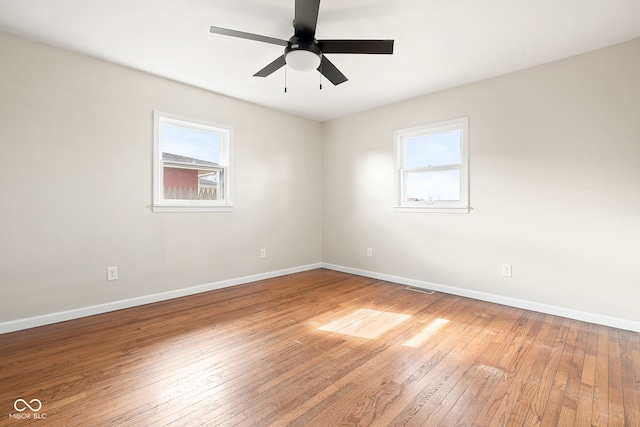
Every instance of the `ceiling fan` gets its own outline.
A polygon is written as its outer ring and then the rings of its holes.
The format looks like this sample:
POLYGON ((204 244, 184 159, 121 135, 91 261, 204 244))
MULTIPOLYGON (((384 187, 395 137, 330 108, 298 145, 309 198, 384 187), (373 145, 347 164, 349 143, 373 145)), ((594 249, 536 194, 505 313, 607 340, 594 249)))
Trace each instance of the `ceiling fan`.
POLYGON ((320 0, 295 0, 295 6, 293 26, 294 34, 288 41, 270 37, 234 30, 212 26, 209 28, 212 33, 241 38, 284 46, 284 54, 253 75, 259 77, 266 77, 286 65, 295 70, 302 71, 310 71, 317 70, 336 86, 348 80, 336 66, 326 58, 325 54, 392 54, 394 40, 316 40, 315 36, 320 0))

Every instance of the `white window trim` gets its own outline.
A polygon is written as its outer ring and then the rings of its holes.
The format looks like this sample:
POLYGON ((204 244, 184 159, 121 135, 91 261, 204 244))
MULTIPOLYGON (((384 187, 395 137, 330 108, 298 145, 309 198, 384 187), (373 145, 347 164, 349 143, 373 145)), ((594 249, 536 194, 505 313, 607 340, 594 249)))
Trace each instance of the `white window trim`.
POLYGON ((189 118, 154 110, 153 147, 153 197, 152 212, 231 212, 233 208, 233 165, 233 127, 189 118), (160 144, 160 124, 168 124, 178 126, 184 126, 186 121, 189 128, 211 132, 212 130, 221 135, 221 165, 216 169, 221 169, 224 174, 224 200, 164 200, 163 183, 163 169, 162 150, 160 144))
POLYGON ((468 135, 468 117, 455 119, 394 131, 395 178, 394 212, 405 212, 418 213, 422 212, 441 213, 469 213, 469 158, 468 135), (423 201, 405 201, 404 189, 405 191, 404 178, 407 172, 404 168, 405 160, 405 139, 422 135, 426 133, 438 133, 461 129, 462 134, 461 149, 460 181, 461 185, 460 201, 437 201, 433 202, 423 201))

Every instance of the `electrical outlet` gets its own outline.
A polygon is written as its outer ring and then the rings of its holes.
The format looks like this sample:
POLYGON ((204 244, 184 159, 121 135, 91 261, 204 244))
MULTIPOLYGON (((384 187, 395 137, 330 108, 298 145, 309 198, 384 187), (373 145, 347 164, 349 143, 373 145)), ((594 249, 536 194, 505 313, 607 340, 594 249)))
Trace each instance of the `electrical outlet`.
POLYGON ((512 277, 512 268, 511 264, 502 264, 502 276, 505 277, 512 277))
POLYGON ((118 278, 118 270, 117 266, 112 266, 114 267, 108 267, 107 270, 107 280, 110 281, 117 280, 118 278))
POLYGON ((264 258, 263 259, 267 257, 266 253, 266 249, 264 248, 263 247, 260 251, 260 258, 264 258))
POLYGON ((366 256, 369 257, 373 257, 373 253, 372 248, 367 248, 366 252, 366 256))

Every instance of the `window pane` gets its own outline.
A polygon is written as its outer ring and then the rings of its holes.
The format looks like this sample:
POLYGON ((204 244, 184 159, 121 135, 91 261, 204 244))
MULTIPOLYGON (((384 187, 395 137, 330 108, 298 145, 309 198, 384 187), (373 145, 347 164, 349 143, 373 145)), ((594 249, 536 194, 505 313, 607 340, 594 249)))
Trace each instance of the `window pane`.
POLYGON ((168 153, 194 160, 198 160, 205 162, 219 164, 220 160, 221 134, 219 134, 164 124, 161 125, 161 147, 163 154, 168 153))
POLYGON ((223 198, 223 179, 222 174, 224 173, 221 170, 217 171, 199 171, 199 200, 219 200, 223 198))
POLYGON ((405 139, 406 154, 405 167, 410 168, 434 166, 457 164, 461 164, 461 134, 460 129, 448 132, 421 136, 405 139))
POLYGON ((220 156, 221 138, 220 134, 165 124, 161 125, 161 143, 163 167, 163 189, 164 199, 175 200, 218 200, 222 199, 221 177, 220 170, 198 170, 198 167, 209 168, 219 166, 220 156))
POLYGON ((224 196, 223 175, 223 170, 199 170, 168 166, 165 164, 163 171, 163 193, 165 199, 180 200, 222 200, 224 196))
POLYGON ((406 201, 456 201, 460 200, 460 169, 454 169, 452 170, 446 170, 419 172, 410 172, 406 174, 406 201))

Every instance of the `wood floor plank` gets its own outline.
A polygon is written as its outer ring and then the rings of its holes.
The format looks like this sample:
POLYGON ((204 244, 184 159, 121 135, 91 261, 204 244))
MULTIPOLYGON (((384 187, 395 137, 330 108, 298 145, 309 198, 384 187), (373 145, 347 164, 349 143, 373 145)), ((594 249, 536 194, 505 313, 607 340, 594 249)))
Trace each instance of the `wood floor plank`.
MULTIPOLYGON (((481 392, 470 402, 468 410, 456 424, 460 426, 487 426, 499 401, 495 396, 502 396, 506 391, 509 377, 513 371, 512 363, 516 361, 517 349, 521 349, 535 323, 534 312, 522 312, 510 330, 498 334, 496 338, 502 347, 496 350, 497 359, 494 364, 489 363, 486 370, 491 374, 481 392)), ((516 312, 512 317, 516 319, 516 312)))
POLYGON ((542 321, 538 320, 538 315, 532 312, 523 312, 520 317, 519 321, 514 326, 515 331, 511 331, 504 337, 505 345, 505 350, 502 354, 496 366, 504 375, 504 380, 497 383, 487 396, 483 405, 476 401, 474 405, 479 406, 479 411, 474 420, 461 421, 464 425, 483 426, 489 425, 496 413, 501 408, 505 408, 505 404, 509 402, 508 393, 510 389, 512 381, 516 378, 516 372, 522 365, 521 361, 525 354, 522 350, 530 345, 533 341, 542 325, 542 321))
MULTIPOLYGON (((286 423, 294 419, 301 423, 311 423, 305 413, 307 409, 310 411, 317 406, 323 405, 322 411, 314 411, 319 414, 328 411, 334 410, 325 406, 321 399, 316 398, 306 402, 301 406, 297 407, 292 413, 288 414, 285 418, 279 419, 275 425, 286 423)), ((411 364, 412 368, 409 370, 413 376, 417 370, 424 373, 426 369, 421 369, 427 366, 431 367, 435 358, 442 358, 444 355, 441 348, 433 348, 435 341, 430 341, 420 348, 424 355, 414 363, 411 364)), ((369 355, 366 359, 357 359, 367 363, 358 366, 353 364, 347 365, 346 372, 350 372, 344 377, 337 383, 352 381, 351 375, 358 374, 358 369, 370 369, 369 372, 376 377, 380 375, 380 370, 377 360, 371 359, 369 355)), ((406 343, 412 335, 406 335, 398 342, 406 343)), ((322 416, 318 422, 322 423, 324 419, 322 416)), ((441 305, 438 307, 446 309, 446 306, 441 305)), ((413 334, 417 333, 418 329, 414 329, 413 334)), ((446 311, 449 313, 455 313, 455 311, 446 311)), ((460 300, 452 300, 456 303, 460 300)))
MULTIPOLYGON (((469 370, 465 374, 465 378, 455 386, 462 389, 467 385, 466 389, 453 405, 447 404, 442 405, 429 417, 427 423, 436 422, 446 425, 467 425, 463 415, 471 416, 469 409, 475 406, 480 409, 480 402, 486 401, 483 393, 492 389, 499 383, 506 381, 507 375, 499 366, 504 351, 508 346, 508 341, 505 337, 505 333, 510 334, 515 326, 520 322, 516 316, 505 316, 504 320, 509 322, 499 323, 492 321, 492 326, 488 331, 488 337, 492 336, 491 341, 484 350, 471 353, 476 358, 469 370)), ((456 393, 450 393, 446 400, 456 399, 456 393)), ((474 415, 471 420, 475 419, 474 415)))
POLYGON ((488 425, 491 426, 504 426, 519 417, 524 417, 524 414, 515 410, 521 395, 527 386, 527 380, 533 368, 536 359, 539 353, 543 351, 544 346, 541 342, 548 333, 551 328, 552 324, 545 315, 536 315, 536 322, 532 327, 526 341, 523 344, 522 351, 512 361, 507 371, 507 377, 506 388, 502 388, 499 394, 495 395, 495 403, 497 407, 492 410, 493 414, 490 419, 488 425))
POLYGON ((571 364, 576 348, 578 326, 575 322, 565 318, 563 324, 566 329, 566 333, 564 333, 562 339, 564 344, 555 376, 550 382, 551 388, 547 398, 548 402, 541 417, 541 426, 554 427, 560 425, 560 415, 562 411, 564 401, 563 397, 567 391, 569 381, 571 374, 571 364))
POLYGON ((640 425, 640 394, 638 391, 638 385, 640 385, 640 370, 633 367, 633 343, 635 334, 630 333, 626 331, 619 331, 619 345, 622 383, 623 403, 624 417, 625 421, 624 425, 640 425))
POLYGON ((535 358, 528 361, 532 366, 528 377, 525 381, 518 399, 508 420, 507 425, 514 426, 527 425, 536 425, 540 415, 538 396, 542 395, 541 387, 544 387, 543 381, 544 373, 547 368, 554 369, 547 364, 553 352, 553 345, 557 340, 557 336, 560 330, 562 320, 558 318, 552 318, 549 323, 549 327, 544 335, 540 337, 540 349, 535 358))
POLYGON ((568 334, 570 321, 567 319, 562 319, 562 323, 552 347, 548 358, 544 363, 544 368, 541 376, 539 380, 539 386, 531 410, 538 419, 542 420, 546 411, 551 418, 557 418, 558 411, 553 407, 558 407, 557 400, 551 402, 549 397, 553 389, 554 384, 558 384, 556 389, 563 388, 566 383, 566 375, 563 371, 558 372, 562 358, 561 357, 565 347, 568 334))
POLYGON ((494 318, 493 313, 488 315, 486 313, 476 312, 475 322, 469 322, 468 326, 463 332, 459 334, 454 346, 440 362, 429 376, 436 375, 435 387, 427 387, 414 398, 412 402, 396 417, 392 424, 422 425, 446 414, 447 413, 437 409, 451 402, 455 402, 465 387, 456 388, 457 384, 462 380, 473 364, 478 356, 491 342, 491 334, 482 332, 491 329, 484 326, 494 318))
MULTIPOLYGON (((451 351, 451 343, 445 338, 450 335, 463 336, 464 332, 468 325, 458 322, 452 322, 447 319, 445 323, 441 321, 446 319, 434 319, 435 323, 431 322, 424 330, 433 329, 429 334, 418 334, 423 340, 416 341, 410 340, 411 346, 420 343, 417 347, 423 355, 417 362, 407 368, 396 380, 398 386, 395 395, 383 412, 373 421, 372 425, 379 426, 391 425, 393 420, 400 417, 412 406, 416 396, 431 384, 439 383, 441 376, 439 365, 448 355, 451 351), (436 325, 435 329, 430 327, 436 325)), ((457 311, 449 312, 450 318, 455 318, 459 312, 467 311, 468 307, 463 304, 458 304, 457 311)), ((458 341, 458 345, 463 344, 458 341)))
POLYGON ((640 334, 440 293, 430 295, 407 290, 404 286, 330 270, 319 269, 23 331, 0 335, 0 426, 275 426, 474 426, 640 426, 640 334), (40 399, 43 408, 37 412, 24 411, 31 418, 18 420, 14 406, 17 399, 40 399), (34 415, 46 416, 46 424, 34 415))
POLYGON ((621 369, 620 344, 618 338, 617 330, 607 330, 609 337, 609 342, 608 355, 609 365, 608 369, 609 375, 608 382, 609 410, 608 419, 610 425, 624 425, 624 405, 621 369))
POLYGON ((581 373, 584 368, 584 363, 586 352, 586 345, 589 325, 585 323, 573 321, 573 326, 572 330, 576 334, 574 347, 572 353, 571 364, 567 384, 562 402, 562 407, 558 423, 559 426, 573 426, 576 416, 580 390, 581 386, 581 373))
POLYGON ((605 426, 609 425, 609 421, 608 417, 609 411, 609 373, 608 369, 609 365, 609 343, 607 331, 605 327, 599 326, 594 328, 597 335, 596 372, 595 370, 594 398, 591 424, 594 426, 605 426))
POLYGON ((596 375, 597 349, 597 333, 595 325, 589 325, 588 328, 589 329, 586 346, 586 354, 584 360, 583 370, 581 376, 581 386, 577 404, 576 415, 576 425, 591 425, 593 410, 595 381, 596 375))

